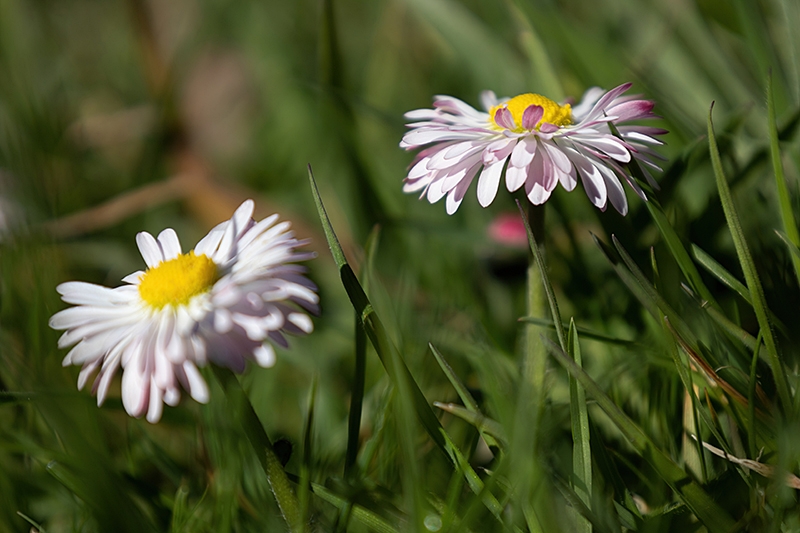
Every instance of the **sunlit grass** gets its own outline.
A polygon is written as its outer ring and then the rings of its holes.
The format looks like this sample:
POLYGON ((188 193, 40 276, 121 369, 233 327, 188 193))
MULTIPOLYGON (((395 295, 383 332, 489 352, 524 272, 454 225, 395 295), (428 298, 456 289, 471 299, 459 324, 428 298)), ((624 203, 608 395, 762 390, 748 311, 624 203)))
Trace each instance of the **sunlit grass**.
POLYGON ((283 465, 301 515, 296 531, 792 531, 800 526, 796 492, 785 474, 800 474, 797 301, 797 258, 800 8, 790 0, 695 2, 616 0, 556 2, 451 0, 302 0, 298 2, 29 2, 5 0, 0 10, 0 306, 0 531, 22 531, 280 531, 289 529, 262 467, 264 440, 253 446, 246 436, 262 428, 283 465), (317 252, 308 275, 319 285, 322 310, 311 336, 293 339, 273 369, 251 368, 239 379, 247 397, 234 399, 206 368, 212 401, 202 406, 186 398, 155 425, 128 417, 121 404, 118 377, 104 406, 75 387, 78 369, 65 368, 47 319, 63 307, 54 286, 79 279, 116 287, 121 277, 143 266, 135 245, 135 233, 174 227, 186 242, 195 242, 249 196, 256 200, 258 218, 278 211, 317 252), (490 208, 479 207, 473 185, 456 215, 400 191, 411 156, 398 147, 407 110, 428 107, 435 94, 451 94, 475 106, 482 89, 506 96, 535 91, 555 99, 578 98, 589 86, 613 87, 626 82, 656 105, 667 144, 659 150, 668 160, 648 203, 628 193, 629 215, 595 209, 581 192, 556 191, 547 203, 542 259, 564 334, 556 334, 550 305, 528 317, 526 280, 531 250, 495 242, 486 230, 498 214, 517 213, 514 196, 502 190, 490 208), (524 362, 532 346, 544 357, 541 381, 530 380, 524 362), (725 452, 738 461, 718 457, 704 446, 725 452), (318 191, 308 184, 310 163, 318 191))

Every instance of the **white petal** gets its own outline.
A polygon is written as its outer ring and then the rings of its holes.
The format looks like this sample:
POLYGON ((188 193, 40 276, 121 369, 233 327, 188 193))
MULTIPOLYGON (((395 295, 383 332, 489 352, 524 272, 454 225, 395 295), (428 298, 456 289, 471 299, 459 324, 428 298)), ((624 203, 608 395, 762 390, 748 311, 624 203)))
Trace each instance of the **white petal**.
POLYGON ((268 368, 274 366, 276 359, 275 351, 270 344, 262 344, 253 350, 253 354, 257 363, 264 368, 268 368))
POLYGON ((558 169, 565 173, 569 173, 572 167, 572 164, 569 159, 560 146, 558 146, 554 141, 549 142, 543 142, 542 144, 553 163, 558 169))
POLYGON ((160 419, 163 411, 162 394, 160 389, 153 383, 150 383, 150 393, 149 404, 146 417, 147 421, 153 424, 157 423, 160 419))
POLYGON ((506 187, 509 192, 514 192, 520 188, 525 182, 528 176, 529 169, 527 166, 520 168, 509 166, 506 171, 506 187))
POLYGON ((175 258, 182 254, 182 251, 179 239, 175 231, 171 228, 167 228, 160 233, 157 239, 161 247, 165 262, 166 261, 175 258))
POLYGON ((204 237, 197 244, 194 249, 196 255, 205 255, 211 258, 216 251, 225 232, 225 228, 229 222, 226 221, 213 229, 204 237))
POLYGON ((150 392, 150 375, 144 375, 142 370, 135 368, 139 365, 133 365, 126 368, 123 373, 122 384, 122 395, 123 405, 128 413, 135 418, 139 418, 144 414, 147 409, 150 392))
POLYGON ((505 161, 501 160, 483 169, 479 178, 477 194, 479 203, 482 207, 486 207, 492 203, 497 193, 502 171, 505 161))
POLYGON ((307 334, 313 332, 313 324, 310 318, 306 315, 302 313, 290 313, 287 317, 288 321, 295 325, 307 334))
POLYGON ((146 265, 150 268, 158 266, 164 259, 161 248, 155 238, 147 232, 139 232, 136 237, 136 242, 142 256, 145 261, 146 265))
POLYGON ((509 167, 523 168, 528 166, 535 156, 538 142, 535 136, 531 136, 520 139, 512 152, 509 167))
POLYGON ((188 382, 188 389, 191 396, 197 402, 204 404, 208 402, 210 397, 208 387, 205 381, 196 366, 187 360, 182 366, 188 382))

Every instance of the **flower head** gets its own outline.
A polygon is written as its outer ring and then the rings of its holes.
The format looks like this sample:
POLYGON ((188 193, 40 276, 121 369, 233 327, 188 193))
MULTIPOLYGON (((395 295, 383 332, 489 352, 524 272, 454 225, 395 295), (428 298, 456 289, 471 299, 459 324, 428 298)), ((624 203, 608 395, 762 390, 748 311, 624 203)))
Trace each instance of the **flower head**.
POLYGON ((110 288, 82 282, 67 282, 56 287, 64 301, 75 306, 56 313, 49 321, 52 328, 66 331, 59 340, 59 348, 74 346, 63 360, 63 365, 82 365, 77 388, 82 389, 90 376, 97 372, 92 390, 100 406, 106 397, 111 380, 118 369, 122 367, 122 400, 127 413, 138 418, 146 413, 148 421, 155 423, 160 419, 164 404, 177 405, 182 387, 198 402, 206 403, 209 396, 208 388, 198 369, 209 361, 241 373, 248 358, 265 368, 275 363, 273 344, 288 346, 284 333, 301 334, 312 332, 313 326, 306 312, 318 313, 318 298, 315 285, 304 276, 304 268, 291 263, 312 258, 312 253, 295 251, 307 242, 295 240, 287 222, 277 223, 277 214, 258 222, 252 219, 254 203, 249 199, 237 209, 232 218, 216 226, 190 252, 183 254, 176 232, 167 228, 155 238, 146 232, 138 233, 136 241, 148 269, 125 276, 123 286, 110 288))
POLYGON ((450 215, 457 210, 474 178, 479 175, 477 190, 478 202, 485 208, 495 199, 502 176, 510 193, 523 187, 530 202, 536 205, 545 203, 559 182, 568 191, 574 190, 579 177, 588 196, 594 205, 604 210, 609 202, 623 215, 627 213, 627 200, 620 181, 625 181, 641 198, 646 199, 644 192, 632 177, 626 165, 634 159, 639 162, 651 187, 658 187, 646 167, 661 171, 654 160, 661 158, 649 145, 663 144, 653 136, 667 133, 663 129, 637 125, 622 125, 628 121, 653 118, 653 102, 623 95, 632 85, 627 83, 606 92, 598 88, 588 89, 579 105, 559 104, 543 96, 530 93, 499 101, 492 92, 483 92, 482 102, 486 112, 479 111, 451 96, 435 96, 434 108, 411 111, 404 116, 413 121, 399 146, 409 150, 428 146, 419 152, 405 179, 404 192, 419 192, 432 203, 446 196, 446 209, 450 215), (611 126, 615 127, 619 136, 614 134, 611 126))

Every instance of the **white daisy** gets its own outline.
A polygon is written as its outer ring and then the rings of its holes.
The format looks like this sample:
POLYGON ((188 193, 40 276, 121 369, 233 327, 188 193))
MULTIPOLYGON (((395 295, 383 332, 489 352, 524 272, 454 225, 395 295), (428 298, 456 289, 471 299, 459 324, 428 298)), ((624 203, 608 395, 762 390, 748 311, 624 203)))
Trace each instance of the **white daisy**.
POLYGON ((246 359, 253 359, 264 368, 275 363, 273 344, 288 346, 284 333, 303 334, 313 331, 312 322, 305 312, 318 313, 316 286, 304 276, 304 267, 289 263, 311 259, 314 253, 295 251, 308 242, 294 239, 288 222, 277 223, 278 214, 257 222, 252 219, 254 203, 249 199, 237 209, 232 218, 214 228, 188 254, 183 254, 177 235, 173 229, 162 230, 157 239, 144 231, 135 238, 148 269, 124 277, 125 286, 110 288, 82 282, 67 282, 56 287, 64 302, 76 305, 57 313, 49 320, 52 328, 66 331, 58 341, 61 348, 75 345, 62 361, 64 365, 82 365, 77 388, 82 389, 89 377, 97 371, 92 390, 97 396, 98 406, 104 402, 111 381, 118 368, 122 368, 122 400, 127 413, 138 418, 146 413, 148 421, 155 423, 160 419, 164 403, 174 406, 179 402, 181 386, 198 402, 205 403, 209 397, 208 388, 198 369, 209 361, 237 372, 244 371, 246 359))
POLYGON ((400 146, 408 150, 430 145, 417 155, 404 182, 404 192, 419 192, 433 204, 445 196, 447 213, 452 215, 459 207, 472 181, 480 171, 477 192, 479 203, 485 208, 495 199, 503 173, 507 190, 513 192, 523 187, 530 202, 536 205, 545 203, 559 182, 568 191, 574 190, 579 176, 589 198, 594 205, 604 210, 608 201, 624 216, 627 212, 627 200, 619 178, 623 179, 644 200, 645 194, 630 174, 626 164, 635 159, 640 162, 650 185, 658 187, 646 168, 661 170, 653 160, 661 158, 648 145, 662 145, 654 136, 666 133, 663 129, 637 125, 621 125, 627 121, 657 118, 652 112, 653 102, 633 96, 622 96, 632 85, 627 83, 606 92, 596 87, 588 90, 579 104, 573 108, 568 104, 561 105, 543 96, 530 93, 499 101, 491 91, 482 93, 482 103, 487 112, 478 111, 462 101, 451 96, 435 96, 433 109, 419 109, 405 114, 411 130, 404 135, 400 146), (621 137, 614 136, 610 127, 613 123, 621 137))

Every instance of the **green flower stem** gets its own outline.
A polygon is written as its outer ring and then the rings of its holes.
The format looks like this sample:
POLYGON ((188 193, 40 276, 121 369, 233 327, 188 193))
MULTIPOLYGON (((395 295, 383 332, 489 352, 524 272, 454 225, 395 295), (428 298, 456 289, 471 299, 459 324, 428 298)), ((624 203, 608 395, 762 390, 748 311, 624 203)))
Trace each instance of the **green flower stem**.
POLYGON ((230 410, 238 413, 242 427, 261 464, 282 515, 292 533, 303 532, 303 523, 299 503, 281 462, 275 454, 271 442, 262 425, 250 401, 233 372, 228 369, 212 365, 213 371, 226 396, 230 410))
MULTIPOLYGON (((536 325, 529 323, 525 325, 524 336, 524 355, 523 370, 525 378, 532 388, 537 398, 537 409, 541 409, 543 405, 544 384, 548 354, 542 343, 536 325)), ((526 306, 527 316, 544 317, 547 313, 547 300, 540 270, 540 265, 533 254, 530 257, 527 272, 527 287, 526 306)), ((545 205, 535 206, 529 203, 528 210, 528 218, 532 234, 536 242, 540 244, 540 250, 543 250, 544 236, 545 205)), ((541 412, 537 411, 537 419, 541 412)))
MULTIPOLYGON (((540 445, 538 427, 544 411, 545 399, 545 379, 548 354, 538 334, 538 329, 532 322, 523 325, 521 379, 509 456, 531 457, 531 460, 521 463, 511 476, 512 484, 517 485, 525 521, 532 532, 549 530, 544 524, 550 524, 548 509, 552 509, 546 486, 546 477, 537 458, 540 445)), ((530 258, 527 274, 526 311, 528 316, 546 317, 547 301, 542 281, 541 264, 532 254, 530 258)), ((544 205, 538 206, 529 205, 527 218, 533 235, 543 240, 544 234, 544 205)))

